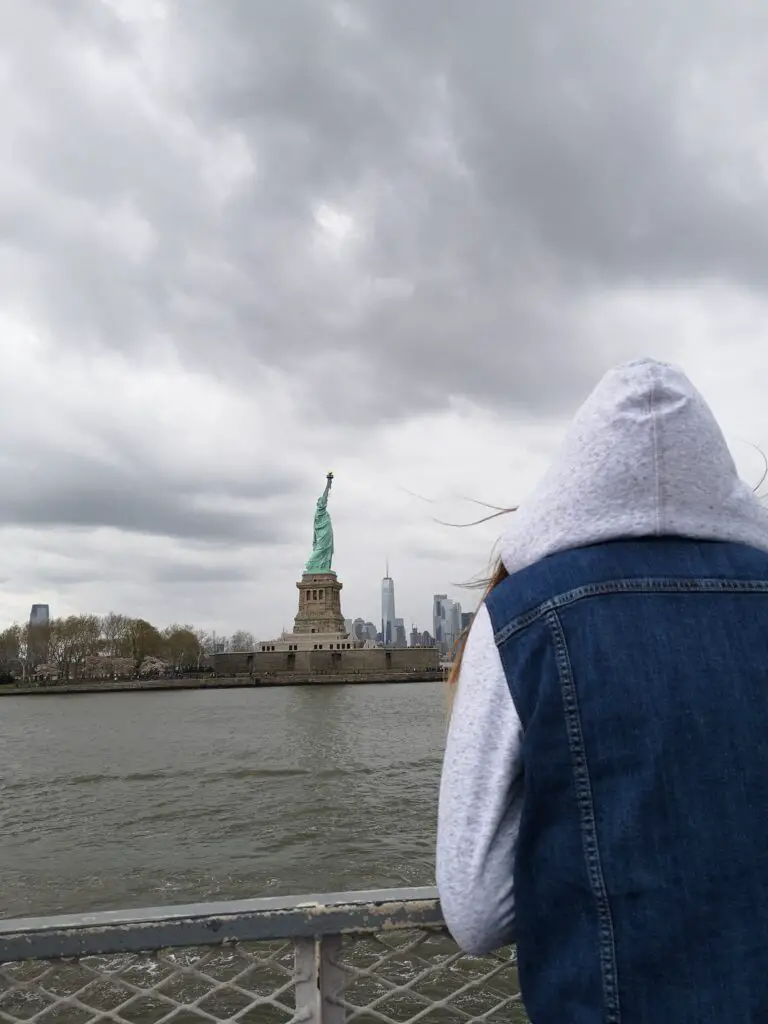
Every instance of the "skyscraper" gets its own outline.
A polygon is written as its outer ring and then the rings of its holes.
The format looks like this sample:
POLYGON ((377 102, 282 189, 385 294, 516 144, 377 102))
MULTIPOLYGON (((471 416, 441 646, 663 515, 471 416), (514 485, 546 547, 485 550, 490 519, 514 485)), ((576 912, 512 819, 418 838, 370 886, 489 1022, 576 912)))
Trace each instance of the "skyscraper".
POLYGON ((33 668, 48 661, 49 653, 50 627, 50 610, 48 604, 34 604, 31 609, 28 634, 28 660, 33 668))
POLYGON ((394 583, 390 575, 387 562, 386 574, 382 581, 382 625, 381 629, 382 641, 385 646, 390 646, 394 644, 396 638, 395 615, 394 583))
POLYGON ((396 618, 394 621, 395 625, 394 634, 394 646, 398 648, 407 648, 407 640, 404 622, 403 618, 396 618))
POLYGON ((436 594, 433 598, 433 627, 436 643, 443 655, 453 654, 454 647, 461 633, 461 605, 449 599, 443 594, 436 594))
POLYGON ((462 632, 462 608, 460 602, 454 602, 452 611, 453 621, 453 632, 454 640, 452 646, 453 649, 459 640, 462 632))
POLYGON ((30 627, 43 626, 48 626, 50 622, 50 614, 49 605, 45 604, 33 604, 31 610, 29 622, 30 627))
POLYGON ((447 595, 443 594, 435 594, 433 597, 433 634, 438 647, 442 652, 444 649, 445 615, 445 605, 447 601, 447 595))

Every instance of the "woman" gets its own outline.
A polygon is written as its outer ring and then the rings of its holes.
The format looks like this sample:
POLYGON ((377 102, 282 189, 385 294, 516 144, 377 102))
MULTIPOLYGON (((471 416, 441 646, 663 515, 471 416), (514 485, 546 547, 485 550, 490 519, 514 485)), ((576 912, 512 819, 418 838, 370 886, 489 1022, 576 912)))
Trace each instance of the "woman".
POLYGON ((461 947, 478 954, 516 941, 522 995, 533 1024, 742 1024, 768 1021, 768 516, 751 490, 740 481, 720 429, 704 401, 680 370, 644 359, 610 371, 578 413, 554 463, 528 502, 511 518, 496 572, 469 634, 459 669, 441 784, 436 876, 446 922, 461 947))

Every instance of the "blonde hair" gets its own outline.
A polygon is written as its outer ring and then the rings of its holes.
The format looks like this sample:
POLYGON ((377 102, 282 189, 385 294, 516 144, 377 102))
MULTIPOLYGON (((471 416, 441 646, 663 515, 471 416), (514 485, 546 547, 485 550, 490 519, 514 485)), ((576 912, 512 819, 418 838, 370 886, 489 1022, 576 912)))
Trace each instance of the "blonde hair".
MULTIPOLYGON (((460 673, 463 656, 470 628, 470 626, 460 634, 454 645, 452 665, 447 677, 448 691, 448 713, 450 714, 460 673)), ((475 588, 481 588, 483 592, 479 605, 480 607, 490 592, 509 576, 500 556, 494 562, 492 570, 488 576, 478 578, 464 585, 475 588)), ((486 522, 499 516, 504 515, 517 511, 517 506, 501 509, 495 506, 485 506, 498 508, 496 512, 471 523, 461 524, 443 524, 464 528, 486 522)))

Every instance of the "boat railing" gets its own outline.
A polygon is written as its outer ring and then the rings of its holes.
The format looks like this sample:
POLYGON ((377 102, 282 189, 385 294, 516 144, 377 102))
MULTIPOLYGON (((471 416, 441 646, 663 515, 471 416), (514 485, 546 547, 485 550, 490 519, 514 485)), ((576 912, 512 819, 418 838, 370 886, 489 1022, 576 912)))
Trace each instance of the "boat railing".
POLYGON ((449 1022, 526 1021, 518 990, 515 953, 512 948, 480 958, 461 953, 446 931, 436 890, 424 888, 285 898, 273 898, 0 921, 0 1020, 6 1024, 186 1024, 190 1022, 248 1022, 254 1024, 317 1024, 449 1022))

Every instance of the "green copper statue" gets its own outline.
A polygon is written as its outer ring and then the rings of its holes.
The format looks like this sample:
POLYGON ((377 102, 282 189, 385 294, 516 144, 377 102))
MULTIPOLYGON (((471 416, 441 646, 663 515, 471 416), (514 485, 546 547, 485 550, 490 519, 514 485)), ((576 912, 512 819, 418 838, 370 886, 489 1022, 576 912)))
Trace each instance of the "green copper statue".
POLYGON ((327 508, 327 502, 333 479, 333 473, 329 471, 325 489, 321 497, 317 500, 314 518, 313 539, 313 549, 305 568, 305 573, 326 573, 331 571, 332 560, 334 551, 333 530, 330 515, 327 508))

